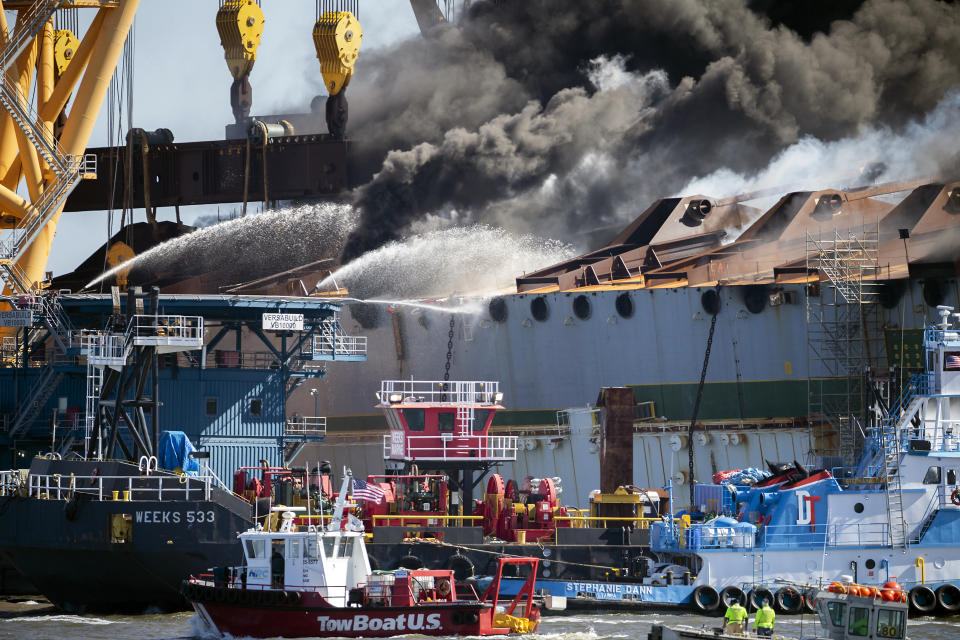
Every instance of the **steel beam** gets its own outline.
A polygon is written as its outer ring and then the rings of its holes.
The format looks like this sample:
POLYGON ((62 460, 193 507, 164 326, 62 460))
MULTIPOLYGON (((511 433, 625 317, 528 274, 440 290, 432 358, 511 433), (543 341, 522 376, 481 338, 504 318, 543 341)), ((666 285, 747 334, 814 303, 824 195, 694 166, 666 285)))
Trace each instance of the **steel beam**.
MULTIPOLYGON (((192 142, 150 146, 147 154, 150 205, 157 207, 242 202, 247 140, 192 142)), ((271 200, 304 200, 328 198, 348 189, 348 142, 332 140, 323 135, 272 138, 266 146, 268 195, 271 200)), ((113 178, 115 169, 121 172, 126 165, 127 150, 126 146, 87 149, 87 153, 97 154, 98 178, 81 182, 67 200, 64 211, 94 211, 123 206, 123 174, 113 178), (112 202, 110 198, 110 186, 114 189, 112 202)), ((254 203, 263 199, 264 146, 254 143, 250 150, 250 172, 248 201, 254 203)), ((142 208, 144 204, 142 147, 133 146, 131 186, 132 208, 142 208)))

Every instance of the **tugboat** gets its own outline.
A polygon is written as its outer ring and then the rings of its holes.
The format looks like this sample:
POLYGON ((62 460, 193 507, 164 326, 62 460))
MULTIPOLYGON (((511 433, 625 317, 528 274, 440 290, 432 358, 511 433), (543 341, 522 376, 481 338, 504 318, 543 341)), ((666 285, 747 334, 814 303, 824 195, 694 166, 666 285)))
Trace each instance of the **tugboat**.
POLYGON ((244 566, 215 568, 212 575, 192 576, 182 584, 182 592, 205 623, 222 635, 257 637, 388 637, 412 633, 433 636, 466 635, 472 636, 532 633, 538 629, 540 613, 534 598, 537 558, 499 558, 496 577, 481 597, 467 584, 457 585, 453 570, 401 570, 393 572, 371 572, 361 522, 352 516, 343 517, 352 476, 348 469, 332 515, 324 526, 296 526, 294 512, 283 506, 279 531, 274 532, 257 527, 238 535, 245 559, 244 566), (500 600, 499 581, 507 566, 527 573, 526 583, 512 599, 500 600))
POLYGON ((717 518, 704 522, 664 522, 651 524, 651 549, 665 560, 684 565, 696 574, 691 602, 696 610, 708 614, 737 600, 755 607, 767 598, 783 613, 798 613, 804 605, 803 590, 791 585, 823 585, 823 576, 853 570, 853 581, 874 586, 893 579, 904 586, 911 611, 924 616, 939 612, 954 616, 960 609, 960 546, 956 543, 960 524, 960 446, 955 415, 960 407, 960 330, 952 307, 940 306, 940 322, 924 330, 925 373, 912 376, 899 397, 868 436, 861 459, 855 468, 805 471, 795 468, 749 487, 729 487, 729 503, 736 506, 736 518, 717 518))
MULTIPOLYGON (((820 619, 821 635, 813 636, 793 636, 804 640, 906 640, 908 605, 905 598, 890 598, 884 591, 870 588, 866 591, 842 588, 818 591, 814 602, 820 619)), ((686 625, 654 625, 648 635, 646 640, 705 640, 742 639, 745 635, 724 633, 720 628, 710 629, 697 628, 686 625)), ((786 640, 786 636, 777 634, 771 637, 786 640)), ((752 635, 746 637, 760 637, 752 635)))

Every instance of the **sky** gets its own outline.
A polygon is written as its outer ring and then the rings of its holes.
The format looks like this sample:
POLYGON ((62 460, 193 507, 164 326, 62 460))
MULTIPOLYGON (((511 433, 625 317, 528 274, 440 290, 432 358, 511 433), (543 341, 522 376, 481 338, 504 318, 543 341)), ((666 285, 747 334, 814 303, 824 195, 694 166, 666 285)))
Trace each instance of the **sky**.
MULTIPOLYGON (((224 139, 225 125, 234 122, 228 95, 232 78, 225 63, 214 21, 219 4, 216 0, 141 0, 134 26, 133 126, 151 130, 163 127, 171 129, 177 142, 224 139)), ((251 80, 254 93, 252 113, 306 112, 319 84, 320 70, 311 38, 316 9, 314 0, 261 0, 266 23, 251 80)), ((106 212, 69 212, 62 215, 47 268, 58 275, 71 271, 108 237, 106 212)), ((356 73, 362 73, 364 54, 402 39, 419 36, 415 19, 407 0, 378 0, 360 2, 359 18, 365 34, 356 73)), ((107 145, 106 106, 102 108, 88 147, 107 145)), ((217 207, 181 207, 181 215, 187 224, 200 215, 216 213, 217 207)), ((160 208, 157 216, 162 220, 175 220, 173 208, 160 208)), ((80 10, 80 25, 88 24, 94 15, 94 10, 80 10)), ((135 212, 137 222, 145 220, 142 209, 135 212)), ((8 11, 8 20, 12 26, 15 13, 8 11)))

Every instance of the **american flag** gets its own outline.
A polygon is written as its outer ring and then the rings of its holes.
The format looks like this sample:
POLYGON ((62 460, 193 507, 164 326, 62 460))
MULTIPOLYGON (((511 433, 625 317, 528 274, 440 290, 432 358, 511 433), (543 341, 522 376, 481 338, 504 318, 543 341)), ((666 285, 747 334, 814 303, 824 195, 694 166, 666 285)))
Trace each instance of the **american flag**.
POLYGON ((960 355, 946 355, 946 370, 960 370, 960 355))
POLYGON ((355 499, 369 501, 379 504, 383 501, 385 495, 382 490, 374 485, 368 484, 363 480, 354 478, 353 481, 353 490, 352 494, 355 499))

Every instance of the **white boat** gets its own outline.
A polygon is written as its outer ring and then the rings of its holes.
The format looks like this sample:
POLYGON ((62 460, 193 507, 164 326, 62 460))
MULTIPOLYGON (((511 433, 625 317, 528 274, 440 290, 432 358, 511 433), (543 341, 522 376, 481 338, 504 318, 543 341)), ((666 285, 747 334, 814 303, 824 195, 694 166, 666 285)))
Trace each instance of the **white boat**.
POLYGON ((799 468, 742 490, 731 487, 736 519, 687 524, 654 523, 651 546, 661 557, 685 566, 696 574, 694 603, 702 612, 746 595, 753 603, 769 596, 799 605, 796 588, 782 583, 820 585, 842 574, 852 573, 856 583, 875 585, 895 579, 909 591, 910 609, 923 614, 960 611, 960 428, 960 333, 952 307, 940 307, 941 322, 925 329, 923 346, 927 370, 908 379, 900 396, 866 440, 864 453, 855 467, 805 472, 799 468))

